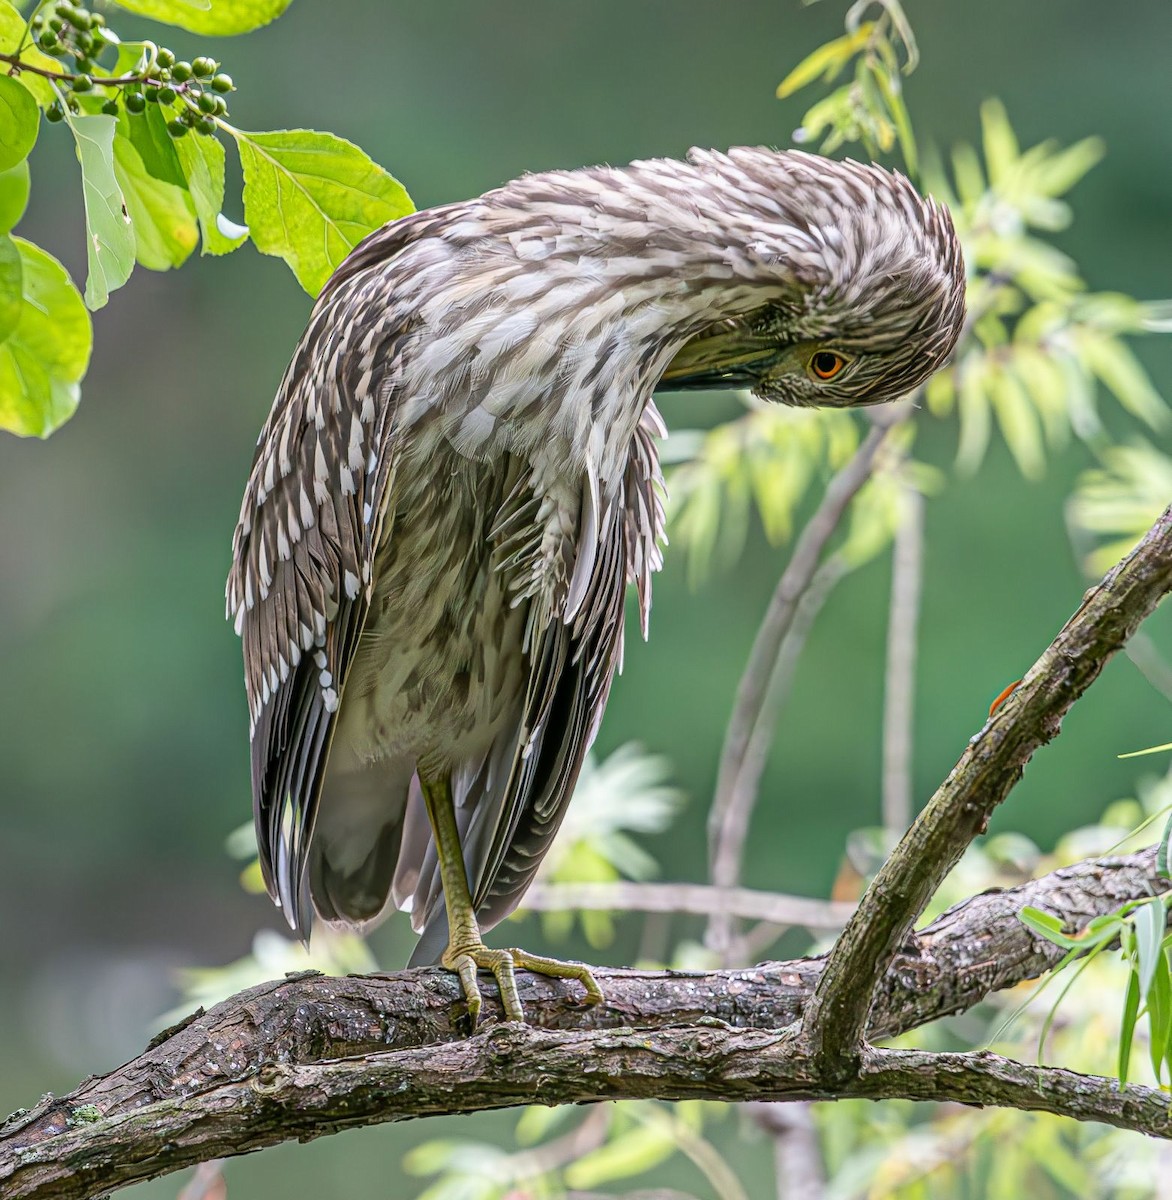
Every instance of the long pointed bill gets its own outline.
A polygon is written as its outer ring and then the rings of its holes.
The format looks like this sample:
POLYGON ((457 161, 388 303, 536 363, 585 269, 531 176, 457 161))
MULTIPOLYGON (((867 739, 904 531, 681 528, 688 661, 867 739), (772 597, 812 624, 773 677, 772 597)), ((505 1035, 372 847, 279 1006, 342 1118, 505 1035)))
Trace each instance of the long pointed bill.
POLYGON ((777 339, 753 332, 730 322, 703 331, 684 345, 669 365, 656 389, 666 391, 692 389, 749 386, 760 380, 778 357, 777 339))

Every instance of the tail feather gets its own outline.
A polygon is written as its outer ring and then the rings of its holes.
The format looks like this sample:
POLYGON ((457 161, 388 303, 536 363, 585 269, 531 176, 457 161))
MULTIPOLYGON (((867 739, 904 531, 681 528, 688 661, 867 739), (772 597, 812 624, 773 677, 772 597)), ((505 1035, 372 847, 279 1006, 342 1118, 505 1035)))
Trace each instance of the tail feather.
POLYGON ((392 906, 392 884, 399 855, 413 765, 393 760, 383 760, 370 765, 351 761, 331 767, 325 779, 310 855, 309 880, 314 908, 324 921, 346 927, 367 929, 382 920, 392 906))

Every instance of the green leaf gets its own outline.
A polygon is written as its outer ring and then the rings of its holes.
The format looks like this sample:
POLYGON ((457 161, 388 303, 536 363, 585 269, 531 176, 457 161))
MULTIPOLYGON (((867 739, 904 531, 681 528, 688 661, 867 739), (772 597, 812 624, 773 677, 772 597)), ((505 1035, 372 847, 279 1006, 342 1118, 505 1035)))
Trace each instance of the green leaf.
POLYGON ((672 1156, 676 1149, 676 1143, 669 1128, 655 1126, 641 1126, 614 1137, 606 1144, 582 1156, 564 1171, 565 1184, 572 1189, 593 1189, 602 1184, 639 1175, 656 1167, 672 1156))
POLYGON ((1162 898, 1158 897, 1136 908, 1133 918, 1136 936, 1136 948, 1141 998, 1146 1001, 1158 963, 1163 959, 1162 945, 1166 922, 1166 914, 1162 898))
POLYGON ((3 234, 0 238, 0 343, 6 341, 16 329, 22 313, 23 301, 21 255, 12 237, 3 234))
POLYGON ((79 399, 79 385, 88 365, 92 344, 92 323, 79 294, 62 265, 42 249, 20 238, 13 239, 20 253, 23 278, 23 302, 18 327, 0 347, 0 427, 24 436, 46 436, 71 416, 79 399))
POLYGON ((36 141, 40 120, 37 104, 31 93, 14 78, 0 73, 0 171, 6 171, 26 159, 36 141))
POLYGON ((191 254, 199 240, 194 202, 186 189, 154 177, 148 173, 138 152, 130 140, 119 132, 114 139, 114 173, 132 222, 136 260, 149 269, 164 270, 180 266, 191 254))
POLYGON ((292 0, 115 0, 119 7, 168 24, 172 24, 196 33, 218 36, 229 36, 244 33, 269 23, 281 15, 292 0))
POLYGON ((1063 922, 1052 914, 1031 906, 1025 906, 1019 913, 1019 919, 1036 933, 1051 942, 1065 949, 1083 948, 1083 943, 1065 933, 1063 922))
POLYGON ((1169 972, 1166 959, 1162 954, 1163 965, 1158 964, 1153 976, 1148 996, 1149 1048, 1151 1065, 1158 1081, 1162 1081, 1164 1076, 1162 1068, 1168 1049, 1169 1026, 1172 1019, 1172 988, 1169 981, 1169 972))
POLYGON ((856 30, 820 46, 797 65, 778 86, 776 92, 777 98, 784 99, 821 76, 831 79, 842 69, 852 56, 865 46, 874 28, 874 22, 865 22, 856 30))
POLYGON ((252 134, 227 129, 236 138, 244 174, 244 209, 252 240, 261 252, 284 258, 305 290, 315 297, 335 269, 360 240, 380 225, 414 211, 404 187, 356 146, 332 134, 306 130, 291 130, 252 134))
POLYGON ((990 181, 994 187, 1005 181, 1020 155, 1018 143, 1003 104, 999 100, 991 99, 982 103, 980 113, 985 157, 990 181))
MULTIPOLYGON (((0 52, 13 54, 23 42, 27 28, 26 19, 9 0, 0 0, 0 52)), ((47 107, 57 96, 50 81, 27 70, 8 77, 18 83, 31 94, 42 107, 47 107)), ((27 64, 55 71, 61 71, 61 64, 32 45, 25 44, 20 56, 27 64)))
POLYGON ((114 169, 113 146, 116 120, 108 116, 74 116, 67 113, 66 118, 74 134, 78 158, 81 165, 86 218, 88 271, 85 294, 86 305, 95 311, 106 304, 110 292, 122 286, 130 276, 135 260, 135 234, 114 169))
POLYGON ((1121 1083, 1127 1081, 1135 1029, 1137 1021, 1140 998, 1140 990, 1138 977, 1133 970, 1129 975, 1123 1010, 1121 1018, 1117 1073, 1121 1083))
POLYGON ((225 179, 225 152, 223 146, 215 137, 186 137, 175 143, 179 160, 194 202, 202 235, 202 254, 220 255, 230 253, 248 239, 247 231, 234 237, 227 236, 219 222, 224 197, 225 179))
POLYGON ((141 158, 144 169, 152 178, 184 188, 188 186, 179 152, 181 146, 214 139, 188 137, 178 141, 171 136, 166 127, 166 119, 161 106, 152 104, 142 114, 132 117, 122 111, 119 117, 118 134, 128 138, 141 158))
POLYGON ((0 233, 7 233, 19 222, 27 206, 30 187, 30 178, 28 165, 26 160, 0 174, 0 233))

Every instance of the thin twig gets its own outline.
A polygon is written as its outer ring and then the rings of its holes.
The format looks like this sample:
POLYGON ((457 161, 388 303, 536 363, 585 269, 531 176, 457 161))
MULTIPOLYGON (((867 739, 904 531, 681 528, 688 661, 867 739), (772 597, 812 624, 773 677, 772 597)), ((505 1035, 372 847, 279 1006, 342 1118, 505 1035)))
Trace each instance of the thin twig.
POLYGON ((770 1138, 773 1146, 777 1200, 825 1200, 826 1190, 825 1170, 817 1132, 809 1103, 768 1103, 758 1102, 746 1106, 751 1117, 770 1138))
POLYGON ((741 888, 719 888, 700 884, 617 881, 612 883, 576 883, 534 884, 525 895, 522 908, 544 911, 586 910, 601 911, 630 911, 650 913, 673 913, 707 916, 715 912, 789 928, 800 927, 816 931, 837 931, 844 926, 854 908, 853 904, 818 900, 799 896, 741 888))
MULTIPOLYGON (((711 873, 712 883, 719 888, 734 888, 739 884, 744 848, 757 799, 760 781, 774 738, 779 716, 787 701, 805 644, 819 613, 832 590, 850 570, 841 556, 833 555, 818 568, 800 600, 791 626, 783 638, 760 712, 757 716, 721 822, 711 873)), ((717 954, 722 966, 736 965, 731 953, 737 944, 736 927, 738 914, 722 909, 712 909, 705 935, 705 945, 717 954)))
POLYGON ((883 825, 890 846, 903 835, 912 819, 912 758, 917 631, 920 607, 924 526, 924 499, 910 483, 903 487, 904 511, 895 532, 892 557, 892 577, 887 642, 883 728, 882 807, 883 825))
POLYGON ((802 1020, 803 1047, 825 1070, 849 1076, 857 1069, 875 982, 881 980, 939 885, 1020 778, 1025 765, 1039 747, 1057 736, 1066 713, 1172 587, 1172 507, 1168 508, 1131 553, 1085 596, 1081 605, 1011 695, 988 720, 873 881, 835 947, 802 1020))
POLYGON ((873 459, 893 420, 905 419, 902 411, 897 414, 877 413, 870 430, 850 461, 832 479, 817 510, 800 534, 788 563, 776 587, 753 644, 744 673, 739 684, 722 751, 715 794, 708 823, 710 872, 714 866, 723 835, 723 828, 752 734, 764 704, 782 642, 795 617, 798 603, 813 577, 826 544, 835 532, 851 500, 869 478, 873 459))

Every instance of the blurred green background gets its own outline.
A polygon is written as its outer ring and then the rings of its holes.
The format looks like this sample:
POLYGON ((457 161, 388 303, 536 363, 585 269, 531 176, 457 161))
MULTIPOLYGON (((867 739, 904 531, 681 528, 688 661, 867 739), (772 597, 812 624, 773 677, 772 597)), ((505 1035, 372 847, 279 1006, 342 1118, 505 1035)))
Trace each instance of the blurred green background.
MULTIPOLYGON (((238 646, 221 614, 229 541, 256 434, 311 305, 285 267, 246 248, 226 260, 196 260, 172 277, 140 271, 95 319, 96 351, 77 417, 46 443, 0 439, 0 1114, 108 1068, 140 1048, 156 1016, 176 1003, 175 968, 223 963, 246 952, 257 928, 280 926, 268 899, 244 894, 222 841, 248 814, 247 731, 238 646)), ((551 0, 297 1, 278 23, 219 49, 240 88, 232 116, 244 128, 300 126, 331 130, 355 141, 402 180, 420 207, 476 194, 522 171, 682 153, 691 145, 786 144, 810 99, 777 102, 773 88, 801 56, 840 31, 844 6, 832 0, 807 9, 792 0, 551 0)), ((926 4, 908 4, 924 58, 906 93, 919 138, 943 146, 976 138, 979 102, 1001 96, 1023 143, 1102 134, 1109 156, 1073 194, 1076 225, 1057 242, 1080 262, 1091 287, 1154 297, 1172 294, 1172 12, 1162 0, 1117 7, 1087 0, 926 4)), ((990 699, 1026 668, 1078 602, 1085 585, 1066 542, 1062 502, 1090 456, 1074 446, 1038 485, 1021 480, 999 443, 977 478, 953 482, 929 504, 914 778, 922 802, 982 722, 990 699)), ((881 561, 856 574, 829 603, 805 657, 766 778, 744 872, 749 885, 826 895, 848 831, 877 821, 887 565, 881 561)), ((690 801, 672 835, 649 845, 670 880, 704 877, 704 822, 728 708, 749 644, 785 555, 754 534, 739 565, 692 592, 670 551, 658 584, 649 646, 632 636, 598 744, 603 752, 632 738, 670 757, 690 801)), ((1144 768, 1114 755, 1169 739, 1169 709, 1128 662, 1118 661, 1069 718, 1060 742, 1041 753, 998 821, 1046 844, 1127 793, 1144 768)), ((366 1130, 231 1163, 228 1194, 243 1197, 410 1197, 423 1187, 395 1170, 404 1147, 444 1125, 366 1130)), ((34 154, 32 206, 20 230, 85 276, 81 204, 71 140, 47 127, 34 154)), ((724 399, 666 398, 668 424, 692 427, 732 411, 724 399)), ((955 447, 955 427, 926 423, 916 454, 946 467, 955 447)), ((383 967, 401 965, 411 940, 402 918, 372 940, 383 967)), ((1137 346, 1163 393, 1172 394, 1172 346, 1152 339, 1137 346)), ((742 1156, 750 1194, 765 1194, 769 1151, 761 1145, 742 1156)), ((489 1141, 512 1127, 509 1116, 448 1124, 489 1141)), ((151 35, 189 57, 207 42, 152 27, 151 35)), ((606 957, 617 964, 634 953, 638 926, 629 925, 606 957)), ((171 1178, 137 1190, 142 1199, 176 1195, 171 1178)), ((1162 614, 1150 630, 1172 646, 1172 615, 1162 614)), ((115 26, 128 34, 147 27, 119 15, 115 26)))

